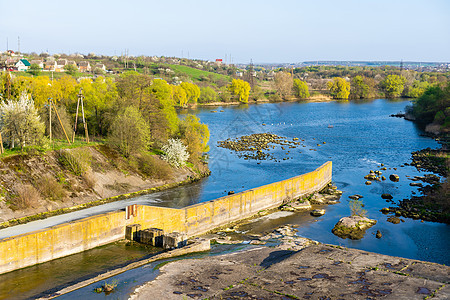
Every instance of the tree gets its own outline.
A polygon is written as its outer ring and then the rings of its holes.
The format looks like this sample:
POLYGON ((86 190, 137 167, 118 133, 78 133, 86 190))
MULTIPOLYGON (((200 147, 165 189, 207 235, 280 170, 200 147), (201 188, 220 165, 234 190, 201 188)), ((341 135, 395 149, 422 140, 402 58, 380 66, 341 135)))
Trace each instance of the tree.
POLYGON ((344 79, 340 77, 336 77, 333 79, 334 80, 327 83, 328 88, 330 91, 330 95, 335 99, 348 99, 350 92, 350 83, 348 82, 344 79))
POLYGON ((38 64, 31 64, 30 67, 27 72, 35 76, 37 76, 41 73, 41 69, 38 64))
POLYGON ((298 79, 294 79, 293 84, 293 86, 295 93, 296 96, 303 99, 305 98, 309 98, 310 96, 308 87, 307 83, 298 79))
POLYGON ((216 102, 217 100, 217 94, 215 90, 209 86, 205 86, 207 87, 202 87, 200 90, 200 96, 198 100, 199 102, 203 103, 216 102))
POLYGON ((149 127, 136 107, 129 106, 118 114, 112 123, 109 135, 109 142, 126 157, 128 157, 133 154, 146 150, 149 144, 149 127))
POLYGON ((0 104, 0 127, 3 135, 6 137, 4 141, 8 143, 12 149, 14 147, 16 142, 22 147, 39 144, 42 140, 45 129, 45 125, 40 119, 37 110, 34 105, 34 101, 24 93, 20 96, 19 101, 9 100, 0 104))
POLYGON ((407 97, 413 98, 417 98, 423 95, 423 94, 430 86, 430 84, 428 82, 424 81, 419 81, 415 80, 409 90, 406 94, 407 97))
POLYGON ((450 126, 450 83, 447 83, 447 85, 443 87, 437 86, 430 87, 424 92, 422 96, 417 99, 413 104, 412 109, 412 113, 416 118, 420 122, 426 124, 432 123, 433 121, 437 121, 438 124, 441 124, 449 122, 446 126, 450 126))
POLYGON ((209 151, 208 140, 209 142, 210 133, 207 125, 200 123, 200 119, 193 115, 187 115, 180 123, 180 131, 179 133, 185 142, 187 146, 187 150, 190 155, 190 161, 195 164, 198 162, 203 153, 209 151))
POLYGON ((286 72, 278 72, 275 74, 274 81, 275 87, 279 96, 284 99, 285 99, 292 94, 293 83, 293 79, 290 73, 286 72))
POLYGON ((64 67, 65 72, 70 75, 73 76, 77 74, 75 73, 79 70, 78 69, 75 65, 71 64, 66 64, 64 67))
POLYGON ((161 149, 164 153, 165 154, 161 157, 171 165, 178 168, 182 166, 186 163, 189 158, 189 154, 187 150, 187 148, 180 140, 176 139, 169 139, 167 142, 161 149))
POLYGON ((187 82, 183 82, 179 85, 185 90, 186 94, 188 103, 196 103, 200 96, 200 88, 196 85, 192 83, 187 82))
POLYGON ((381 86, 387 98, 392 98, 399 97, 402 93, 404 89, 405 79, 403 76, 395 75, 389 75, 381 82, 381 86))
POLYGON ((365 80, 366 78, 362 76, 358 75, 353 78, 351 82, 351 98, 356 99, 361 99, 368 98, 370 93, 370 88, 368 84, 366 84, 365 80))
POLYGON ((229 91, 235 95, 239 97, 239 101, 244 103, 248 103, 248 100, 251 88, 248 82, 246 82, 240 79, 233 79, 231 84, 228 87, 229 91))
POLYGON ((182 107, 185 107, 188 101, 186 90, 182 87, 180 86, 172 86, 173 98, 176 104, 177 104, 182 107))

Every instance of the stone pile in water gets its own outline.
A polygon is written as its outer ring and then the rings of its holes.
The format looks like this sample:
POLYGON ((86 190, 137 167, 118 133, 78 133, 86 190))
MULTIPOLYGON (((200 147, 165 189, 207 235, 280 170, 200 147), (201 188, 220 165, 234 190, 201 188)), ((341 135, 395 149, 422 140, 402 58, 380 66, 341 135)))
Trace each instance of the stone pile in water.
MULTIPOLYGON (((286 155, 289 155, 289 149, 302 145, 298 138, 294 138, 290 141, 288 138, 279 136, 271 133, 258 133, 260 134, 255 134, 243 136, 233 139, 229 139, 218 142, 218 146, 224 148, 237 152, 238 157, 246 159, 267 160, 265 159, 277 160, 271 153, 266 153, 272 149, 275 149, 275 145, 280 145, 282 150, 287 151, 286 155)), ((283 160, 289 159, 285 157, 283 160)))

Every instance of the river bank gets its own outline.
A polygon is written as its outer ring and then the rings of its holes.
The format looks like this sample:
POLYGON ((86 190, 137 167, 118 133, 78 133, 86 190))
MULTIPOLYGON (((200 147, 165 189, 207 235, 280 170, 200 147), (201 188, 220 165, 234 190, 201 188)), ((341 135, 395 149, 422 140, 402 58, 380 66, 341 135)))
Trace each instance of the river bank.
MULTIPOLYGON (((0 229, 71 212, 120 200, 160 191, 194 182, 210 174, 209 170, 201 172, 188 167, 169 170, 164 177, 157 178, 146 176, 133 167, 122 157, 104 145, 92 147, 85 147, 65 150, 76 155, 81 152, 89 161, 84 174, 78 175, 61 163, 61 152, 53 151, 43 154, 26 154, 3 158, 0 163, 2 193, 0 201, 0 229), (26 206, 18 207, 13 202, 18 197, 17 193, 18 187, 26 187, 33 191, 33 196, 28 196, 28 202, 26 206), (46 194, 44 188, 49 189, 50 195, 46 194), (55 194, 58 190, 59 194, 55 194)), ((154 161, 160 161, 155 156, 154 161)))

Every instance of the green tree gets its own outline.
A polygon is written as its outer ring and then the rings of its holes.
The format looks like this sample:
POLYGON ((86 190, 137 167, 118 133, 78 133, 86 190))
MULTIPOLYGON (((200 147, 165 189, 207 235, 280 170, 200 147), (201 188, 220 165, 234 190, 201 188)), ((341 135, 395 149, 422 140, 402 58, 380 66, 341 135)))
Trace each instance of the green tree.
POLYGON ((71 64, 66 64, 64 67, 65 72, 70 75, 73 76, 77 74, 75 73, 79 70, 78 69, 75 65, 71 64))
POLYGON ((199 162, 201 157, 203 153, 209 151, 208 140, 209 142, 210 133, 207 125, 200 123, 200 119, 193 115, 187 115, 180 123, 180 135, 187 146, 187 149, 190 155, 189 161, 195 165, 199 162))
POLYGON ((208 86, 200 89, 200 96, 198 100, 198 102, 204 103, 215 102, 217 101, 217 94, 215 90, 209 86, 208 86))
POLYGON ((108 139, 110 144, 121 152, 126 157, 140 152, 146 150, 149 144, 149 127, 148 125, 137 108, 132 106, 128 106, 116 116, 112 123, 108 139))
POLYGON ((188 100, 186 90, 181 86, 172 86, 173 98, 176 104, 182 107, 185 107, 187 104, 188 100))
POLYGON ((344 79, 340 77, 336 77, 333 79, 334 80, 327 83, 328 88, 330 91, 330 95, 335 99, 348 99, 350 92, 350 83, 348 82, 344 79))
POLYGON ((298 79, 294 79, 293 84, 293 88, 296 96, 303 99, 305 98, 309 98, 310 97, 309 90, 307 83, 298 79))
POLYGON ((35 76, 37 76, 41 73, 41 69, 38 64, 31 64, 30 67, 27 72, 35 76))
POLYGON ((387 75, 385 79, 381 82, 381 86, 384 92, 386 97, 391 98, 400 97, 404 89, 405 79, 403 76, 395 75, 387 75))
POLYGON ((428 82, 424 81, 416 81, 418 80, 414 81, 408 92, 406 94, 407 97, 413 98, 417 98, 423 95, 423 94, 430 86, 430 84, 428 82))
POLYGON ((351 82, 351 98, 356 99, 361 99, 368 98, 370 94, 370 86, 365 82, 366 78, 362 76, 358 75, 353 78, 351 82))
POLYGON ((238 96, 240 102, 247 103, 248 103, 248 100, 251 88, 249 83, 244 81, 240 79, 233 79, 231 83, 228 87, 231 93, 232 93, 237 96, 238 96))
POLYGON ((429 87, 413 104, 412 109, 412 113, 418 121, 422 123, 427 124, 431 123, 436 120, 440 124, 449 122, 448 126, 450 126, 450 82, 448 82, 447 85, 442 87, 438 86, 429 87))
POLYGON ((185 90, 186 94, 188 103, 196 103, 200 96, 201 90, 200 92, 200 88, 196 85, 192 83, 187 82, 183 82, 179 85, 185 90))

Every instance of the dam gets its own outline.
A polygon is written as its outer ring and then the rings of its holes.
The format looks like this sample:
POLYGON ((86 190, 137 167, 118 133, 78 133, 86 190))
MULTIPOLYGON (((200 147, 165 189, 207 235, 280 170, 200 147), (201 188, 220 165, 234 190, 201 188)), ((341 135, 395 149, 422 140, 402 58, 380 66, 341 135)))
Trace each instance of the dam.
POLYGON ((109 212, 35 231, 5 238, 0 241, 0 274, 41 263, 87 250, 125 238, 125 229, 127 225, 138 224, 143 228, 158 228, 167 233, 174 232, 184 233, 189 237, 199 235, 226 224, 253 216, 260 211, 277 207, 290 201, 323 189, 332 179, 332 162, 328 161, 314 171, 284 180, 205 202, 178 209, 152 206, 136 205, 131 209, 109 212))

